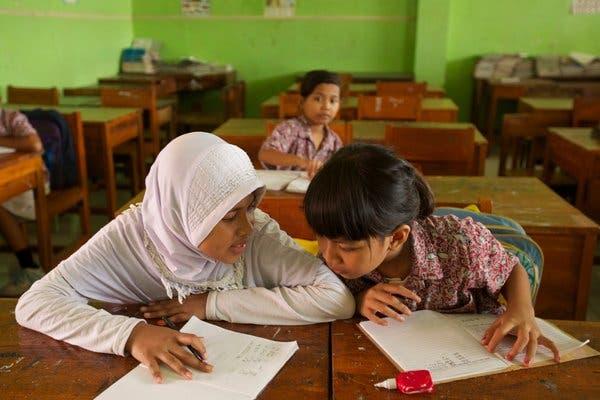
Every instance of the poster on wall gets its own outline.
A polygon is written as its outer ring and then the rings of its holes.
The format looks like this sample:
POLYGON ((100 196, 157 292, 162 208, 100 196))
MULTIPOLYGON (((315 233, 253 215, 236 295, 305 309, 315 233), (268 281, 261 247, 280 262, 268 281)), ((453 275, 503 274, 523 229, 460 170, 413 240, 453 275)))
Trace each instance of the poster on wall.
POLYGON ((210 15, 211 5, 211 0, 181 0, 181 9, 182 15, 195 16, 206 16, 210 15))
POLYGON ((572 0, 572 12, 574 15, 591 14, 600 14, 600 0, 572 0))
POLYGON ((264 15, 271 17, 293 17, 295 14, 295 0, 266 0, 264 15))

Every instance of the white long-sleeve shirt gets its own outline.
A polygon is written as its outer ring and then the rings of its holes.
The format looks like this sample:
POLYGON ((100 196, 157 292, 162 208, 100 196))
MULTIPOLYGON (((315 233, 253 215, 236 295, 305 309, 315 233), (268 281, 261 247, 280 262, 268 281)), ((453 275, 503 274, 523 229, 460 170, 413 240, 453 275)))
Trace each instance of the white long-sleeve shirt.
MULTIPOLYGON (((161 280, 160 273, 144 250, 140 233, 140 214, 138 208, 110 222, 74 254, 37 282, 19 300, 15 313, 18 324, 92 351, 124 355, 124 348, 131 332, 141 319, 111 314, 86 304, 90 299, 122 304, 145 303, 167 298, 166 290, 161 280)), ((265 213, 256 209, 254 229, 240 263, 243 271, 243 289, 210 292, 207 299, 206 318, 210 320, 222 320, 241 323, 272 324, 305 324, 323 322, 351 317, 354 312, 354 299, 342 282, 318 259, 299 249, 293 240, 265 213)), ((223 265, 211 275, 216 280, 233 273, 233 265, 223 265)))

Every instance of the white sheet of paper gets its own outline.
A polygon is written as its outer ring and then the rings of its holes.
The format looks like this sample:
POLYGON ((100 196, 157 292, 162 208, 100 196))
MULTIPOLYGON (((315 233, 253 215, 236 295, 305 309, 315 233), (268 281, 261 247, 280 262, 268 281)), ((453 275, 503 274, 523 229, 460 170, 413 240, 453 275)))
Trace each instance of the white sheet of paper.
POLYGON ((300 176, 302 172, 300 171, 289 171, 267 170, 256 170, 258 177, 265 185, 268 190, 282 190, 292 181, 300 176))
POLYGON ((0 146, 0 154, 7 154, 14 153, 16 150, 13 148, 8 147, 0 146))
POLYGON ((207 361, 214 366, 213 372, 208 374, 193 370, 193 379, 188 381, 176 374, 166 367, 161 366, 164 384, 153 383, 149 371, 141 364, 103 392, 97 399, 143 398, 143 400, 173 398, 183 399, 195 397, 220 400, 243 399, 254 399, 290 358, 298 348, 297 342, 278 342, 227 330, 205 322, 193 317, 180 331, 202 336, 207 350, 207 361))
POLYGON ((307 176, 299 176, 299 177, 293 180, 287 185, 286 190, 287 192, 296 193, 306 193, 307 190, 310 183, 310 181, 307 176))

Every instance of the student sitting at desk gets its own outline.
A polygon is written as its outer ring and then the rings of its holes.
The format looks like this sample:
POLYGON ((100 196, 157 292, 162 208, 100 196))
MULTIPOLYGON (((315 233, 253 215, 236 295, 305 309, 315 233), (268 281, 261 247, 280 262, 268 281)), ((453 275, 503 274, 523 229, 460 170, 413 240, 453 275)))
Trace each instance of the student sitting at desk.
POLYGON ((258 156, 260 160, 266 168, 301 170, 306 170, 310 178, 332 154, 343 146, 340 138, 328 125, 335 117, 338 112, 340 104, 340 79, 337 74, 321 70, 315 70, 307 73, 301 83, 300 93, 302 98, 299 106, 300 116, 285 121, 277 125, 270 136, 264 142, 258 156))
MULTIPOLYGON (((0 207, 0 231, 7 241, 9 246, 16 256, 20 267, 11 277, 10 281, 0 289, 0 296, 8 296, 15 297, 20 295, 28 289, 32 283, 41 278, 45 274, 33 259, 32 252, 28 244, 26 235, 20 227, 17 217, 31 220, 35 219, 35 205, 33 193, 31 190, 10 199, 0 207)), ((17 111, 0 109, 0 146, 15 149, 16 151, 41 153, 43 149, 42 143, 36 131, 29 122, 26 116, 17 111)))
POLYGON ((460 218, 454 215, 432 215, 434 204, 433 193, 421 175, 407 162, 397 157, 394 152, 382 146, 362 144, 353 144, 338 151, 314 177, 305 196, 304 205, 307 221, 316 234, 320 252, 329 267, 343 278, 356 297, 358 313, 379 324, 385 325, 382 315, 402 321, 410 316, 412 310, 423 309, 454 313, 492 313, 501 314, 485 333, 481 343, 492 353, 504 336, 513 331, 518 338, 507 357, 510 361, 526 348, 525 365, 533 359, 538 343, 552 349, 556 362, 560 358, 555 344, 541 334, 535 320, 527 271, 513 253, 507 251, 485 226, 472 217, 460 218), (500 293, 507 300, 506 310, 499 302, 500 293))
POLYGON ((70 257, 61 263, 20 298, 16 310, 16 319, 21 325, 93 351, 132 356, 148 367, 156 382, 163 381, 157 365, 162 362, 186 379, 192 378, 186 365, 208 372, 211 367, 195 358, 182 346, 191 345, 201 352, 205 350, 200 338, 164 327, 146 324, 143 319, 110 314, 86 304, 89 299, 121 304, 144 303, 139 315, 148 318, 170 317, 174 322, 182 322, 194 315, 201 319, 260 324, 308 324, 350 317, 354 311, 354 300, 347 288, 320 260, 300 249, 268 215, 257 209, 265 190, 245 152, 211 134, 196 132, 183 135, 172 141, 160 152, 146 179, 146 192, 142 203, 132 207, 113 220, 70 257))

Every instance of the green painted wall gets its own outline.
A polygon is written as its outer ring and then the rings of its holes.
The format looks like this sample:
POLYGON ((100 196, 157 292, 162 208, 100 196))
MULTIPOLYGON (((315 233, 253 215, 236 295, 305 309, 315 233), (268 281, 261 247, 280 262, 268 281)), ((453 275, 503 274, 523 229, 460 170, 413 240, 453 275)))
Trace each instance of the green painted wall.
POLYGON ((477 56, 488 53, 511 53, 524 52, 531 55, 548 54, 567 54, 572 51, 577 51, 600 55, 600 14, 590 15, 572 15, 570 11, 571 0, 451 0, 449 19, 447 51, 446 58, 446 87, 448 95, 459 104, 462 119, 466 119, 469 113, 472 87, 472 71, 477 56))
POLYGON ((391 71, 412 72, 414 56, 416 0, 297 0, 296 18, 286 19, 275 19, 263 18, 264 0, 212 0, 212 16, 207 18, 192 18, 180 16, 180 0, 133 0, 133 28, 135 37, 151 37, 162 42, 161 56, 165 59, 174 59, 190 55, 202 60, 233 65, 237 70, 240 78, 247 81, 247 108, 249 116, 258 115, 260 102, 286 88, 294 79, 296 72, 317 68, 352 71, 391 71))
POLYGON ((0 92, 5 100, 5 87, 9 84, 28 86, 56 86, 61 87, 94 83, 98 77, 117 73, 120 49, 130 44, 133 35, 131 18, 132 10, 131 0, 79 0, 74 4, 67 4, 60 0, 0 0, 0 92))
POLYGON ((424 81, 436 86, 443 86, 445 82, 446 51, 450 2, 452 0, 419 0, 417 11, 417 23, 416 32, 414 72, 416 81, 424 81))

